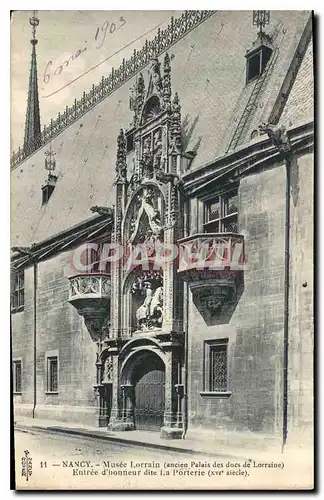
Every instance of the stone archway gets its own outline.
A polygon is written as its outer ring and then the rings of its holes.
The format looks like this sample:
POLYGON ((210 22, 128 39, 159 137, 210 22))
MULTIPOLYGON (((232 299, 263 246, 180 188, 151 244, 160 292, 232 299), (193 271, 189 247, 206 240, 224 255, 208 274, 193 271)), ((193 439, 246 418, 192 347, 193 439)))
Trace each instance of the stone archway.
POLYGON ((121 376, 121 388, 123 400, 123 406, 126 419, 132 417, 135 429, 154 431, 160 431, 163 425, 164 412, 165 408, 165 364, 161 357, 152 349, 144 349, 131 354, 123 365, 121 376))

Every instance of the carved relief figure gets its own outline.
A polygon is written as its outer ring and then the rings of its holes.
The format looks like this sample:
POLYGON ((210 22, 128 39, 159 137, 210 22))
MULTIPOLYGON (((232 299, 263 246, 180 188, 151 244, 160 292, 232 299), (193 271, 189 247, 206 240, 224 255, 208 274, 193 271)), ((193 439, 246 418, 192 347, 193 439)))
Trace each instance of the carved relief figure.
POLYGON ((161 326, 162 324, 163 312, 163 287, 161 286, 155 290, 150 306, 150 317, 152 318, 153 322, 156 322, 156 326, 161 326))
POLYGON ((149 318, 150 314, 150 306, 152 301, 153 293, 152 289, 151 284, 150 282, 145 282, 146 294, 145 300, 144 301, 142 305, 137 309, 136 313, 136 317, 138 321, 139 326, 143 329, 146 325, 147 323, 147 319, 149 318))

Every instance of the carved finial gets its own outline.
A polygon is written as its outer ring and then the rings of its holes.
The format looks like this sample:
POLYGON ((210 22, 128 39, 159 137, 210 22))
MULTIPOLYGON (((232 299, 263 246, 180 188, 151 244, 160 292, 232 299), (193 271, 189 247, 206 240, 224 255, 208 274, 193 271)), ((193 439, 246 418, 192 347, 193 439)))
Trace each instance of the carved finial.
POLYGON ((170 58, 167 52, 165 55, 164 61, 164 65, 163 86, 163 99, 165 108, 170 109, 171 105, 171 73, 170 58))
POLYGON ((32 37, 33 37, 31 41, 32 44, 36 45, 38 41, 36 38, 36 28, 39 24, 39 20, 36 16, 37 11, 33 11, 33 15, 29 20, 30 25, 31 23, 32 29, 32 37))
POLYGON ((273 144, 281 152, 286 153, 291 151, 291 146, 289 138, 286 129, 283 125, 275 125, 268 123, 262 123, 258 126, 261 133, 266 133, 273 144))
POLYGON ((121 179, 125 179, 126 177, 127 170, 126 159, 126 139, 123 130, 121 129, 117 139, 117 156, 116 163, 117 181, 121 179))
POLYGON ((270 10, 253 10, 253 25, 255 25, 260 28, 258 35, 261 39, 263 35, 262 27, 263 29, 270 21, 270 10))
POLYGON ((52 151, 51 142, 50 145, 50 149, 46 151, 45 152, 45 169, 49 171, 49 172, 53 172, 55 170, 56 166, 56 162, 55 158, 56 154, 52 151))

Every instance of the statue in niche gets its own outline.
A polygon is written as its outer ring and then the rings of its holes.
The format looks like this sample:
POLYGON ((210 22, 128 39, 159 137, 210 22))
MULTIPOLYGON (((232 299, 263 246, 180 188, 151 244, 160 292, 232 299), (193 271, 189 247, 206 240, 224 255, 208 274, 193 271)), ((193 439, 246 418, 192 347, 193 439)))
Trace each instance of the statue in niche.
POLYGON ((103 369, 102 382, 106 382, 106 383, 111 381, 112 377, 113 364, 111 356, 108 356, 105 361, 104 364, 103 369))
POLYGON ((146 274, 135 281, 131 290, 133 294, 145 295, 144 301, 138 308, 136 311, 136 318, 138 323, 138 327, 142 330, 149 330, 162 327, 163 315, 163 291, 162 278, 159 273, 153 272, 146 274))
POLYGON ((151 137, 149 136, 144 139, 143 144, 143 152, 141 161, 142 171, 143 177, 150 178, 152 177, 153 173, 153 159, 151 147, 151 137))
POLYGON ((152 76, 153 84, 159 96, 161 95, 162 89, 162 80, 160 70, 160 64, 157 58, 153 57, 150 64, 150 71, 152 76))

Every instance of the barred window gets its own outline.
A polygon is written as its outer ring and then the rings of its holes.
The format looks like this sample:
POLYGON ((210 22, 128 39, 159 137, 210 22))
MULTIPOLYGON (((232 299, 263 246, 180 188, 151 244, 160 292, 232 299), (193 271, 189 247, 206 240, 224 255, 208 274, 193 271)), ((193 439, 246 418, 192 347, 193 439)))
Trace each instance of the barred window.
POLYGON ((47 357, 47 392, 57 392, 58 390, 58 360, 57 356, 50 356, 52 357, 47 357))
POLYGON ((12 300, 11 308, 12 312, 15 312, 23 310, 24 306, 24 271, 20 271, 15 273, 13 279, 12 300))
POLYGON ((21 393, 22 391, 22 364, 21 360, 17 360, 13 361, 13 389, 15 393, 21 393))
POLYGON ((238 227, 237 221, 238 217, 238 192, 236 188, 214 198, 206 203, 205 208, 205 213, 204 232, 229 233, 238 233, 238 227))
POLYGON ((227 345, 216 345, 211 347, 210 358, 210 392, 219 392, 227 390, 227 345))
POLYGON ((205 367, 205 391, 219 393, 228 391, 228 339, 217 339, 219 340, 205 341, 205 356, 206 360, 205 367))

